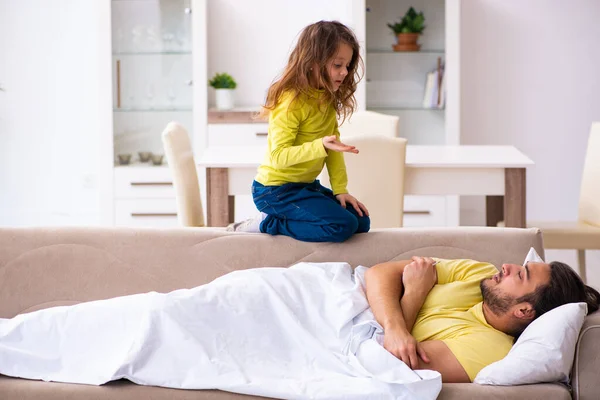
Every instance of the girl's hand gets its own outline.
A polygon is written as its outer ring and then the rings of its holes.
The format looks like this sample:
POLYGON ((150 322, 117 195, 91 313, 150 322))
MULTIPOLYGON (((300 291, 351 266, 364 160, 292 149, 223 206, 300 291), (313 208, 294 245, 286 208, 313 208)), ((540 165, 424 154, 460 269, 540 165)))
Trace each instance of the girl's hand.
POLYGON ((358 149, 354 146, 347 145, 343 143, 338 140, 336 135, 327 136, 323 137, 322 141, 325 148, 333 151, 342 152, 350 152, 355 154, 359 153, 358 149))
POLYGON ((336 199, 340 202, 341 206, 345 208, 348 203, 352 205, 355 210, 357 211, 358 215, 362 217, 364 211, 364 215, 370 215, 365 205, 360 202, 353 196, 347 193, 343 194, 336 195, 336 199))

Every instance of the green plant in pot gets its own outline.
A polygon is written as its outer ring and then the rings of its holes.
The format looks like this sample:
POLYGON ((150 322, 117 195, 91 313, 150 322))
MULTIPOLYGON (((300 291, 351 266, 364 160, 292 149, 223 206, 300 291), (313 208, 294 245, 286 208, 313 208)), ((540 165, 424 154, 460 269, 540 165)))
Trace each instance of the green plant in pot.
POLYGON ((388 23, 387 26, 397 35, 397 44, 392 46, 395 51, 418 51, 421 45, 417 43, 419 36, 425 28, 424 22, 425 18, 422 12, 417 13, 412 5, 399 22, 396 22, 392 24, 388 23))
POLYGON ((216 97, 216 108, 220 110, 226 110, 234 108, 234 100, 233 96, 234 90, 237 85, 235 81, 232 76, 226 73, 216 73, 211 80, 208 81, 209 85, 215 89, 216 97))

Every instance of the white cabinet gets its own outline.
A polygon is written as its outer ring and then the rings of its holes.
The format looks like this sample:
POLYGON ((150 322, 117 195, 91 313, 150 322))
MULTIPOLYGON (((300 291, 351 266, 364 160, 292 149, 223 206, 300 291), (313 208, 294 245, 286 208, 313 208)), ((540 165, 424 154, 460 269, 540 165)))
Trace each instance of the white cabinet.
POLYGON ((177 121, 186 127, 193 143, 203 142, 206 130, 206 98, 207 94, 206 67, 206 0, 149 0, 143 1, 111 0, 112 63, 113 117, 113 223, 117 225, 150 226, 177 226, 175 194, 166 160, 158 161, 164 153, 161 137, 162 131, 169 122, 177 121), (151 153, 157 159, 145 161, 142 153, 151 153), (128 164, 120 161, 125 158, 129 158, 128 164))
MULTIPOLYGON (((458 50, 460 0, 366 0, 364 4, 365 32, 364 42, 366 75, 361 83, 366 89, 366 109, 399 117, 399 135, 408 139, 408 145, 458 145, 459 107, 458 83, 459 79, 458 50), (425 17, 425 30, 418 40, 422 47, 416 52, 395 52, 391 46, 397 42, 395 36, 387 24, 399 21, 411 5, 418 12, 422 11, 425 17), (423 105, 427 73, 438 69, 438 60, 445 64, 444 75, 446 82, 446 103, 444 108, 428 108, 423 105)), ((458 196, 405 196, 405 226, 447 226, 458 225, 458 196)))

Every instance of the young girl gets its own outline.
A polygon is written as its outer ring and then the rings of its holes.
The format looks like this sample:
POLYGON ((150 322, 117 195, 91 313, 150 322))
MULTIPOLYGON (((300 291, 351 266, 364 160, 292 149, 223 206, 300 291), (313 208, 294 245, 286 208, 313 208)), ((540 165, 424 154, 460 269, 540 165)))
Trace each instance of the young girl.
POLYGON ((342 121, 351 115, 355 107, 354 93, 359 79, 358 66, 362 62, 356 37, 348 27, 336 21, 321 21, 305 27, 281 77, 269 89, 262 115, 269 116, 268 149, 252 185, 253 200, 261 214, 255 218, 230 225, 227 230, 287 235, 299 240, 313 242, 343 242, 355 233, 367 232, 371 226, 367 208, 346 190, 347 180, 343 152, 358 153, 358 149, 340 142, 337 117, 342 117, 342 121), (333 191, 323 186, 316 179, 326 164, 333 191))

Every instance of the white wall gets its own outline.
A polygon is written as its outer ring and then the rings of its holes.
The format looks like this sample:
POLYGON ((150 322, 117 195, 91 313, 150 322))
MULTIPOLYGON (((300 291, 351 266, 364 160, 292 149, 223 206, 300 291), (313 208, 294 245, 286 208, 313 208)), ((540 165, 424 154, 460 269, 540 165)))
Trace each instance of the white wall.
MULTIPOLYGON (((591 121, 600 121, 600 78, 600 48, 597 43, 600 36, 600 0, 462 0, 461 20, 461 144, 501 144, 514 145, 530 157, 536 164, 527 170, 527 215, 529 220, 574 220, 577 216, 577 209, 583 162, 591 121)), ((485 224, 482 199, 462 199, 462 224, 485 224)), ((548 255, 576 265, 574 252, 550 251, 548 255)), ((600 252, 588 252, 588 263, 593 271, 600 263, 600 252)), ((600 274, 592 279, 592 283, 600 284, 600 274)))
POLYGON ((110 83, 110 23, 110 1, 52 0, 0 0, 0 81, 6 89, 0 96, 0 226, 98 224, 106 220, 112 212, 110 206, 112 160, 105 155, 112 154, 112 114, 110 108, 111 88, 107 85, 100 86, 100 79, 110 83))
MULTIPOLYGON (((352 22, 357 12, 355 5, 356 0, 304 0, 300 1, 262 0, 243 1, 237 0, 208 1, 208 74, 210 79, 216 72, 226 72, 232 75, 238 84, 236 91, 236 107, 257 107, 264 102, 267 89, 277 76, 282 72, 299 33, 308 24, 322 20, 338 20, 354 29, 360 41, 365 26, 352 22)), ((214 105, 214 90, 209 87, 209 104, 214 105)))

